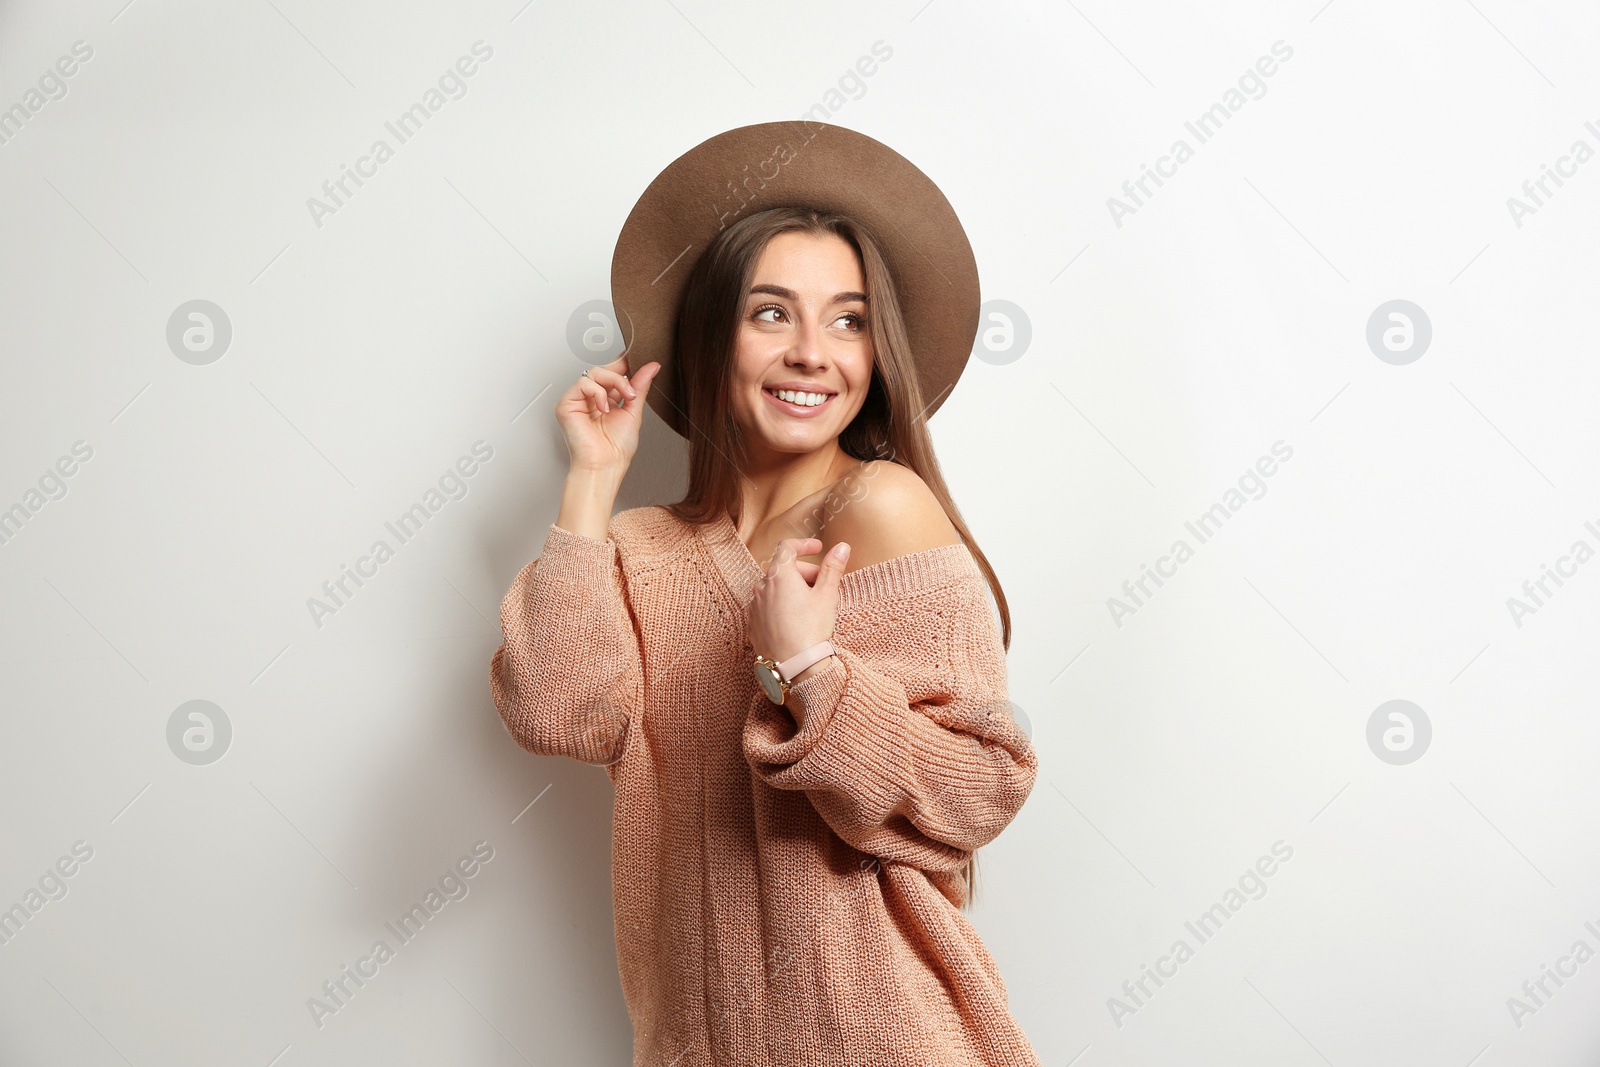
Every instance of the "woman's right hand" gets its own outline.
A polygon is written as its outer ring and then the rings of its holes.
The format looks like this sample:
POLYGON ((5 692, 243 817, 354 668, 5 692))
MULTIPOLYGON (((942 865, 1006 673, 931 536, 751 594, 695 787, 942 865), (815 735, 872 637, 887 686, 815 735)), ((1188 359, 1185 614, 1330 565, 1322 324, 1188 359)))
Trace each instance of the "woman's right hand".
POLYGON ((627 361, 625 353, 608 364, 591 368, 557 402, 554 411, 569 450, 570 465, 573 470, 621 473, 626 471, 637 449, 645 404, 652 381, 661 368, 660 362, 651 362, 640 368, 631 379, 626 375, 627 361))

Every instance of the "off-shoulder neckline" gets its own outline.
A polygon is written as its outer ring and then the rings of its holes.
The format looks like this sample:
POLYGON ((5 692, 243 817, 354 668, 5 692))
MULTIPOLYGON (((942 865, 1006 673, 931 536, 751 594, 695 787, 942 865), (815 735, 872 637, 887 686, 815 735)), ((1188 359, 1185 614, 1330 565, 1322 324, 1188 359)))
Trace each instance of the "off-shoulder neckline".
MULTIPOLYGON (((839 580, 841 608, 920 588, 938 581, 967 576, 980 576, 975 560, 964 541, 897 555, 844 573, 839 580)), ((710 542, 714 550, 720 550, 723 562, 738 571, 742 580, 751 590, 764 573, 762 566, 739 535, 731 516, 724 510, 711 525, 713 532, 710 542)))

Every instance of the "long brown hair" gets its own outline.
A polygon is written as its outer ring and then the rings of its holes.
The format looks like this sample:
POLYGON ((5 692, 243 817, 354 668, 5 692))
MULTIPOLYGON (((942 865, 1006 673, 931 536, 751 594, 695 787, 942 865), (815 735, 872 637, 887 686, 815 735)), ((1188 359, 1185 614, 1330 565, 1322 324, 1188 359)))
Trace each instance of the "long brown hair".
MULTIPOLYGON (((686 429, 690 452, 690 477, 685 499, 666 508, 682 521, 697 525, 716 520, 724 510, 734 516, 742 500, 738 484, 746 465, 747 441, 731 410, 732 365, 747 292, 760 256, 770 238, 785 231, 841 237, 853 247, 863 268, 874 354, 871 384, 862 408, 838 438, 841 450, 860 460, 889 459, 913 470, 935 495, 988 582, 1000 615, 1003 646, 1009 650, 1011 627, 1008 605, 998 577, 961 517, 942 476, 923 414, 927 407, 892 276, 874 240, 860 223, 843 215, 805 207, 777 206, 747 215, 722 230, 693 267, 676 318, 673 355, 667 371, 678 424, 686 429)), ((961 869, 968 907, 976 894, 976 852, 961 869)))

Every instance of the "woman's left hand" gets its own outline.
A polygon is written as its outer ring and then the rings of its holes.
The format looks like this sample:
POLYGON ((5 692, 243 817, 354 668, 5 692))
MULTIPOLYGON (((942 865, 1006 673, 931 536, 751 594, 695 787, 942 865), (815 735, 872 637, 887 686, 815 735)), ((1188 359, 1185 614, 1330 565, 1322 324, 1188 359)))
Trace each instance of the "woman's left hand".
POLYGON ((792 538, 779 541, 767 566, 767 578, 758 584, 748 611, 750 642, 756 654, 781 662, 814 645, 831 638, 837 618, 840 582, 849 552, 849 544, 842 542, 829 551, 820 564, 802 561, 797 557, 822 551, 822 542, 815 538, 792 538))

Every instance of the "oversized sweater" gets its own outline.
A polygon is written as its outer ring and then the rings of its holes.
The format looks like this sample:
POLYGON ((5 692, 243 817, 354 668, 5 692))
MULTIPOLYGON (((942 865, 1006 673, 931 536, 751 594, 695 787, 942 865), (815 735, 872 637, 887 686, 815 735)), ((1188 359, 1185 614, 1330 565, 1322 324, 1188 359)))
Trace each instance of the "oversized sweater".
POLYGON ((763 571, 726 513, 708 525, 685 524, 662 507, 642 507, 614 515, 605 541, 550 525, 541 555, 519 572, 500 606, 503 642, 491 661, 491 692, 508 732, 526 750, 605 766, 615 792, 612 851, 615 938, 622 988, 634 1030, 633 1067, 1039 1067, 1040 1061, 1011 1014, 1001 973, 962 911, 961 866, 1011 821, 1031 792, 1037 770, 1036 752, 1010 716, 1005 654, 983 574, 963 543, 893 557, 841 575, 834 641, 838 658, 790 688, 785 706, 772 703, 754 678, 745 614, 763 571))

